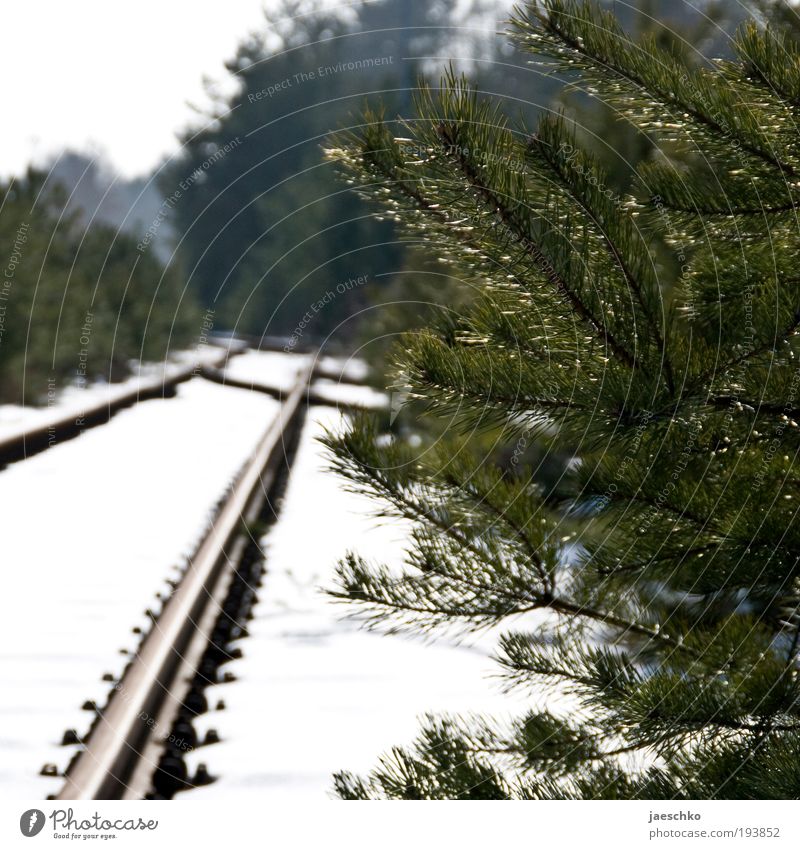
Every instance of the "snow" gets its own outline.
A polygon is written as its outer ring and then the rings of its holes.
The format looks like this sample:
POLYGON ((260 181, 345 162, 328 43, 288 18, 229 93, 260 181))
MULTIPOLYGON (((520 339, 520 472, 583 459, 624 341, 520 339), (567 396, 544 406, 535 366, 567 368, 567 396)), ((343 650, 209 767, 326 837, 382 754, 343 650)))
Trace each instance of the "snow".
POLYGON ((248 637, 240 643, 245 657, 226 665, 239 679, 207 690, 210 706, 223 698, 227 708, 202 715, 196 722, 201 740, 208 728, 216 728, 223 742, 188 753, 190 772, 202 761, 219 781, 178 796, 191 801, 234 799, 240 804, 291 799, 299 801, 326 800, 333 772, 343 769, 364 773, 376 764, 378 756, 396 744, 410 742, 417 734, 419 717, 428 712, 482 712, 502 719, 522 712, 523 700, 501 695, 498 683, 489 679, 499 671, 488 655, 495 639, 477 640, 472 647, 456 647, 446 641, 434 643, 370 633, 342 618, 346 610, 321 593, 320 586, 331 586, 335 563, 351 547, 367 558, 397 566, 409 528, 402 523, 378 525, 372 516, 376 505, 364 496, 346 492, 342 480, 324 470, 324 450, 317 440, 326 426, 336 428, 343 418, 331 408, 313 408, 309 413, 277 523, 265 539, 267 571, 248 637))
MULTIPOLYGON (((145 609, 159 610, 156 592, 165 592, 206 527, 214 506, 279 408, 268 395, 196 379, 180 384, 176 398, 146 401, 118 413, 110 422, 0 472, 5 572, 0 611, 0 720, 0 790, 10 798, 41 798, 60 789, 62 780, 37 776, 44 762, 64 768, 77 747, 59 745, 65 728, 86 732, 94 715, 79 708, 87 698, 103 704, 112 685, 100 679, 105 672, 118 676, 140 639, 131 629, 148 625, 145 609)), ((397 568, 409 530, 404 523, 378 525, 370 499, 346 491, 342 480, 328 471, 319 435, 344 420, 332 407, 311 407, 277 523, 265 538, 267 573, 247 639, 240 642, 245 657, 226 666, 239 680, 210 689, 209 704, 224 698, 228 709, 208 713, 197 720, 199 734, 216 727, 223 742, 188 753, 191 768, 204 761, 219 782, 178 796, 192 801, 258 794, 260 799, 325 800, 335 770, 368 771, 389 747, 415 738, 420 716, 427 712, 479 712, 505 718, 521 713, 531 700, 501 695, 490 653, 495 643, 491 634, 467 647, 373 634, 342 618, 346 611, 319 591, 331 584, 335 563, 349 548, 397 568)), ((229 373, 258 384, 282 385, 308 360, 297 355, 249 352, 230 360, 229 373)), ((368 388, 333 384, 323 384, 342 401, 381 396, 368 388)))
POLYGON ((232 379, 249 383, 255 386, 267 386, 274 389, 285 391, 291 388, 297 380, 298 373, 310 363, 309 356, 266 351, 262 352, 250 350, 229 360, 224 374, 232 379))
POLYGON ((370 369, 364 360, 356 358, 345 358, 329 356, 325 355, 318 358, 315 364, 319 370, 323 372, 327 375, 337 375, 342 382, 346 382, 351 381, 357 383, 363 382, 367 377, 370 369))
POLYGON ((388 398, 386 393, 380 392, 368 386, 360 386, 352 384, 342 383, 326 379, 318 379, 312 382, 311 389, 315 398, 336 405, 346 405, 359 406, 366 409, 377 410, 388 409, 388 398))
POLYGON ((105 671, 119 676, 127 660, 119 649, 135 650, 139 638, 130 629, 147 625, 144 609, 159 610, 155 592, 168 590, 165 579, 178 577, 178 567, 204 532, 215 505, 278 410, 278 402, 268 396, 195 379, 180 385, 175 399, 147 401, 120 412, 111 422, 6 469, 0 475, 3 533, 4 584, 0 608, 0 681, 0 751, 0 790, 8 797, 41 798, 60 789, 61 780, 36 775, 46 761, 64 768, 76 748, 59 746, 64 729, 86 733, 93 715, 79 708, 87 698, 104 704, 111 685, 100 680, 105 671))

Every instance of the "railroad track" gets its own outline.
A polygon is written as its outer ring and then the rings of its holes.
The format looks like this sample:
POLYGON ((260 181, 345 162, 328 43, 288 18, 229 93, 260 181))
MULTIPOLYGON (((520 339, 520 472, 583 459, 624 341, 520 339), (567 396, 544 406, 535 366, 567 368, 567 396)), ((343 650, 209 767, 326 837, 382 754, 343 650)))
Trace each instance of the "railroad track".
POLYGON ((183 772, 180 756, 181 747, 195 747, 188 718, 204 709, 203 682, 215 683, 214 677, 221 664, 235 655, 228 650, 228 642, 243 633, 243 616, 253 592, 248 582, 259 580, 253 570, 254 528, 280 477, 286 451, 298 433, 313 372, 312 357, 290 389, 280 396, 280 408, 219 505, 208 531, 189 560, 187 568, 150 627, 119 681, 115 682, 106 705, 97 709, 94 721, 81 749, 66 770, 64 785, 55 798, 64 800, 162 798, 192 783, 183 772))
MULTIPOLYGON (((14 433, 0 436, 0 466, 28 458, 78 436, 90 428, 105 424, 119 411, 145 400, 174 397, 179 384, 196 377, 201 377, 223 385, 263 392, 277 398, 281 396, 281 390, 244 380, 238 380, 225 374, 225 366, 230 358, 247 350, 250 346, 243 344, 234 345, 229 339, 216 357, 183 365, 164 366, 161 374, 118 387, 112 387, 104 397, 82 407, 73 407, 66 411, 57 411, 37 422, 14 433)), ((339 381, 343 378, 339 371, 328 369, 315 360, 313 377, 331 381, 339 381)), ((330 399, 316 391, 310 379, 307 388, 309 403, 333 403, 330 399)), ((254 350, 282 351, 279 345, 262 345, 254 350)), ((343 409, 352 409, 359 405, 343 401, 338 404, 343 409)), ((345 383, 364 386, 363 382, 348 378, 345 383)), ((304 349, 303 354, 314 360, 313 352, 304 349)))

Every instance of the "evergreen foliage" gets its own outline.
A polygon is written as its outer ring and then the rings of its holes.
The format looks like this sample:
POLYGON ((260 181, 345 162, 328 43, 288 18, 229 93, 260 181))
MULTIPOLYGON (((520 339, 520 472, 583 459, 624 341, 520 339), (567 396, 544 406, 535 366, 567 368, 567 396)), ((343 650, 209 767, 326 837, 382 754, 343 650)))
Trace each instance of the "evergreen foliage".
POLYGON ((164 266, 152 251, 138 251, 136 238, 97 221, 68 205, 66 194, 42 172, 31 170, 22 178, 0 185, 0 236, 6 252, 0 286, 0 401, 31 404, 52 400, 55 393, 71 383, 83 386, 97 379, 112 381, 128 376, 133 361, 161 361, 174 351, 184 349, 196 340, 201 330, 201 316, 192 296, 185 291, 181 275, 174 266, 164 266))
POLYGON ((507 687, 549 693, 546 710, 538 706, 511 724, 470 717, 429 717, 415 745, 391 750, 368 777, 338 774, 335 787, 343 798, 797 798, 800 794, 800 526, 799 522, 800 368, 797 361, 800 297, 794 260, 798 247, 800 50, 782 31, 744 23, 734 41, 735 58, 697 65, 649 36, 632 39, 611 14, 592 2, 548 0, 515 11, 512 35, 538 64, 605 102, 649 141, 632 192, 620 196, 564 118, 545 117, 534 132, 513 127, 497 105, 451 72, 438 90, 424 89, 400 136, 372 112, 359 133, 340 135, 329 154, 410 233, 424 237, 437 257, 481 293, 466 311, 404 341, 397 351, 397 386, 438 415, 450 417, 444 438, 423 450, 366 418, 327 440, 336 466, 356 488, 381 498, 386 514, 410 519, 416 530, 402 571, 351 556, 340 565, 335 595, 372 627, 428 633, 503 628, 495 655, 507 687), (572 456, 557 487, 541 487, 533 468, 513 475, 495 463, 480 434, 499 430, 506 444, 521 446, 535 435, 554 450, 572 456))

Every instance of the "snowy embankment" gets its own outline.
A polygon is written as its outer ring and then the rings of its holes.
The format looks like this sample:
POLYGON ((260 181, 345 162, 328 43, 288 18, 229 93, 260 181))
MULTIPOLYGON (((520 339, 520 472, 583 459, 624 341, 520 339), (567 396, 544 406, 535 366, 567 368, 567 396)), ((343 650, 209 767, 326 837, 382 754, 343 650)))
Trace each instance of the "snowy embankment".
POLYGON ((230 359, 225 369, 225 376, 233 380, 252 384, 255 389, 261 384, 286 392, 294 385, 301 370, 308 367, 312 356, 299 354, 286 354, 278 352, 248 350, 230 359))
MULTIPOLYGON (((316 400, 333 405, 360 406, 366 409, 384 409, 387 405, 387 395, 366 385, 356 385, 365 380, 368 371, 362 361, 325 356, 317 358, 314 362, 315 369, 324 375, 313 380, 309 391, 316 400)), ((270 386, 285 391, 291 387, 299 370, 307 365, 311 359, 311 355, 289 355, 276 352, 259 352, 249 351, 231 359, 225 370, 226 378, 250 384, 255 388, 264 383, 264 363, 269 362, 270 386)))

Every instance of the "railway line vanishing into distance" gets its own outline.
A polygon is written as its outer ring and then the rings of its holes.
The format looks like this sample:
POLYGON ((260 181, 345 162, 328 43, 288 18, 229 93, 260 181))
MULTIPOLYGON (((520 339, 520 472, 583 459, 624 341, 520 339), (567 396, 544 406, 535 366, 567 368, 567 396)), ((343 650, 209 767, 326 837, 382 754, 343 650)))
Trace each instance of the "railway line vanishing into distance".
MULTIPOLYGON (((0 440, 0 463, 16 462, 81 434, 85 429, 108 422, 117 411, 150 398, 168 398, 175 394, 177 385, 189 379, 207 379, 230 386, 266 392, 279 400, 278 411, 221 497, 206 530, 158 611, 147 610, 148 625, 120 677, 104 676, 110 687, 106 704, 84 703, 94 716, 86 736, 70 728, 62 742, 80 746, 62 775, 54 764, 44 764, 41 774, 62 778, 62 787, 51 797, 60 800, 170 798, 178 791, 212 781, 202 765, 190 776, 183 755, 214 738, 198 740, 191 720, 206 710, 206 687, 226 680, 225 663, 242 655, 235 642, 247 634, 247 623, 264 567, 259 537, 275 513, 275 505, 291 465, 307 405, 314 403, 333 404, 328 396, 313 389, 314 378, 335 379, 335 372, 318 364, 315 354, 297 354, 297 375, 289 385, 279 388, 226 376, 227 359, 243 350, 228 347, 201 362, 165 369, 160 376, 111 392, 106 398, 80 413, 60 414, 0 440)), ((357 405, 346 401, 345 409, 357 405)))

